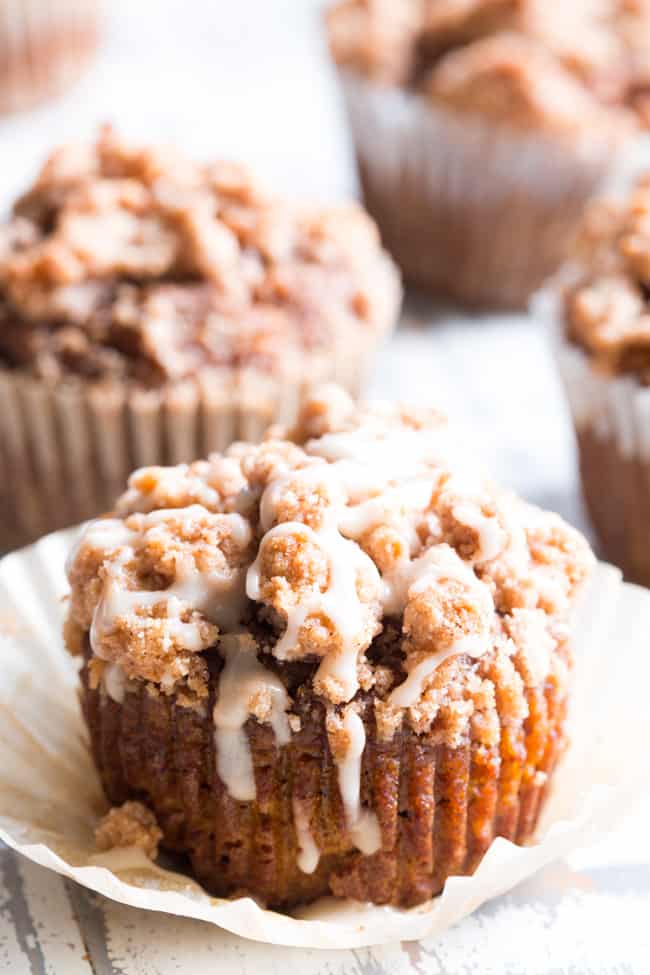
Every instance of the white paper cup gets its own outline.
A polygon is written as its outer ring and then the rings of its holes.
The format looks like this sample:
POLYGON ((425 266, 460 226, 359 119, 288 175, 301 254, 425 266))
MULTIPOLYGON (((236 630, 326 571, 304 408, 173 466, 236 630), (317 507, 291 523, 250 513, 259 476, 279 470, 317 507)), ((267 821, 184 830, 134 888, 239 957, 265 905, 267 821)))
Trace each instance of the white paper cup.
POLYGON ((29 107, 64 90, 77 80, 93 56, 98 42, 101 13, 101 0, 4 0, 0 5, 0 112, 11 112, 29 107))
POLYGON ((500 839, 493 843, 473 877, 451 878, 439 898, 407 911, 348 902, 322 901, 291 917, 264 910, 248 897, 230 901, 210 897, 189 877, 149 862, 142 853, 132 849, 97 854, 92 834, 105 805, 90 755, 76 696, 77 675, 74 661, 64 652, 61 639, 62 595, 67 591, 62 566, 75 532, 50 535, 31 548, 7 556, 0 564, 0 784, 0 839, 30 859, 124 904, 207 921, 241 936, 268 943, 309 948, 351 948, 436 936, 491 898, 500 895, 553 860, 594 841, 621 822, 646 795, 650 776, 650 756, 645 745, 650 735, 650 714, 646 699, 650 668, 646 637, 650 629, 650 593, 620 582, 619 572, 601 564, 575 615, 573 643, 576 665, 571 721, 572 744, 559 769, 533 845, 522 848, 500 839))
POLYGON ((233 440, 259 441, 271 423, 291 424, 310 385, 327 381, 337 382, 357 397, 376 352, 377 338, 373 336, 349 337, 336 354, 312 356, 299 374, 277 378, 256 369, 206 369, 198 380, 150 390, 72 381, 54 386, 17 371, 0 369, 0 552, 29 543, 45 533, 74 524, 109 510, 126 485, 129 474, 138 467, 189 462, 226 448, 233 440))
POLYGON ((365 205, 378 224, 386 247, 401 267, 408 282, 474 306, 522 307, 532 292, 559 266, 575 233, 585 204, 610 175, 626 126, 612 122, 568 139, 518 131, 499 123, 438 106, 414 93, 372 83, 347 71, 340 72, 358 165, 365 205))

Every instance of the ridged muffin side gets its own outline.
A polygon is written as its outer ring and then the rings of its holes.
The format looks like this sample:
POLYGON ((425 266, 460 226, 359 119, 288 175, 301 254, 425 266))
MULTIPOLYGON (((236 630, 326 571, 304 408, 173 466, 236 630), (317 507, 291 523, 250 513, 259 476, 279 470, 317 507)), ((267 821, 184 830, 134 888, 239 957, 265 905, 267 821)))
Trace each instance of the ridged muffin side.
POLYGON ((287 909, 327 894, 410 907, 438 893, 449 876, 473 873, 494 838, 501 836, 521 845, 531 841, 555 766, 565 748, 570 662, 569 646, 561 644, 544 687, 527 687, 515 660, 512 668, 502 659, 487 660, 479 670, 485 682, 472 697, 476 710, 456 743, 450 733, 450 715, 440 715, 424 737, 404 726, 387 742, 378 732, 371 693, 359 701, 366 732, 361 791, 362 804, 376 811, 381 830, 381 850, 367 857, 351 846, 326 729, 326 707, 305 688, 296 695, 294 710, 302 725, 285 748, 278 748, 271 728, 250 718, 246 727, 255 769, 257 797, 253 804, 233 800, 217 773, 216 747, 212 714, 219 687, 220 658, 215 652, 210 666, 209 695, 204 708, 192 707, 149 682, 135 682, 119 704, 108 695, 102 683, 92 685, 87 665, 82 670, 82 705, 96 763, 108 799, 116 806, 134 798, 151 807, 163 832, 163 846, 188 855, 193 873, 206 889, 217 896, 252 895, 271 908, 287 909), (299 869, 300 835, 293 803, 299 803, 321 857, 311 875, 299 869))

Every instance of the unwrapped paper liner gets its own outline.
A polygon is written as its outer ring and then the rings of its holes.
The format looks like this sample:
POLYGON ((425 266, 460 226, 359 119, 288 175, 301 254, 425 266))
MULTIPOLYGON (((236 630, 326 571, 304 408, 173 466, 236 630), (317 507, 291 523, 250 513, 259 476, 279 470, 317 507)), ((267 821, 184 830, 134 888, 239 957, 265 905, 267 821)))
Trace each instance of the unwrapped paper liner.
POLYGON ((621 164, 619 152, 629 134, 628 121, 612 113, 606 123, 560 137, 540 131, 521 131, 491 119, 446 107, 411 92, 373 83, 343 69, 340 73, 366 207, 379 225, 383 241, 411 283, 475 306, 523 307, 531 293, 559 266, 575 233, 587 200, 615 175, 621 164))
POLYGON ((308 948, 352 948, 416 939, 441 933, 489 899, 503 893, 550 862, 596 840, 619 823, 643 797, 650 781, 648 683, 650 676, 650 591, 621 583, 619 571, 600 564, 576 614, 574 646, 577 660, 570 749, 559 771, 538 831, 538 843, 524 849, 498 838, 473 877, 449 879, 441 896, 410 911, 327 899, 288 917, 262 908, 248 897, 230 901, 210 897, 188 877, 152 864, 138 851, 120 850, 97 854, 92 831, 106 807, 89 752, 76 694, 76 666, 63 649, 60 633, 65 589, 63 562, 76 532, 70 531, 48 536, 34 546, 7 556, 0 564, 0 838, 26 857, 121 903, 207 921, 236 934, 267 943, 308 948))

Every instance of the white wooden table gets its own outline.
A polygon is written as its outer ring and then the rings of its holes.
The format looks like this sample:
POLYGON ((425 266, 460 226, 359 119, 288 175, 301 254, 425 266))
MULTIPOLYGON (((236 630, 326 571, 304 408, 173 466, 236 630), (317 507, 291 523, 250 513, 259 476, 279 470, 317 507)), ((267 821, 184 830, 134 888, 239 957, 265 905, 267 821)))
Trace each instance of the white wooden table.
MULTIPOLYGON (((650 811, 605 847, 583 854, 569 865, 558 864, 499 900, 492 902, 436 942, 359 951, 308 952, 253 945, 202 923, 141 912, 105 900, 0 848, 0 970, 19 975, 168 975, 172 973, 236 975, 403 975, 644 975, 650 971, 650 846, 643 833, 650 811)), ((282 188, 335 199, 355 186, 336 94, 315 27, 318 0, 238 0, 237 4, 207 0, 113 0, 107 44, 96 67, 82 87, 50 107, 0 123, 0 209, 25 185, 46 149, 62 139, 89 135, 99 121, 113 118, 128 135, 176 141, 199 155, 229 154, 250 159, 282 188)), ((577 491, 572 434, 546 342, 537 325, 523 317, 464 319, 411 298, 400 333, 381 360, 370 390, 373 394, 441 404, 499 479, 586 529, 577 491)))
POLYGON ((8 852, 0 849, 0 970, 19 975, 201 975, 346 975, 567 975, 645 975, 650 969, 650 866, 597 868, 576 872, 563 865, 552 866, 508 895, 488 904, 435 942, 403 944, 374 949, 317 952, 246 943, 205 923, 139 911, 97 896, 8 852))

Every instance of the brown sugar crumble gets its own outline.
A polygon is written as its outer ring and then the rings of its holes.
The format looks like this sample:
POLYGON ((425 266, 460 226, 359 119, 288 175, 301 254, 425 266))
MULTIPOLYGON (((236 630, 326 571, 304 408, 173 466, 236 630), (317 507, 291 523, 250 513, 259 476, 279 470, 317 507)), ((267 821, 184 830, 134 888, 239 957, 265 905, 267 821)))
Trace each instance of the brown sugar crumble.
POLYGON ((162 833, 151 810, 138 801, 127 801, 120 806, 112 808, 101 820, 95 831, 95 839, 98 850, 103 852, 115 849, 135 847, 142 850, 150 860, 155 860, 158 854, 158 847, 162 837, 162 833))
POLYGON ((586 216, 564 300, 567 337, 585 351, 596 369, 606 375, 626 375, 634 377, 643 386, 650 386, 650 178, 644 177, 625 200, 595 203, 586 216))
POLYGON ((94 145, 70 145, 51 154, 30 190, 15 205, 10 219, 0 228, 0 364, 52 382, 75 377, 97 382, 126 381, 151 388, 224 367, 252 367, 277 375, 301 376, 305 356, 319 357, 353 334, 381 336, 394 322, 401 296, 397 271, 381 248, 376 228, 360 207, 350 204, 327 209, 294 205, 267 194, 244 167, 225 162, 196 165, 172 150, 132 147, 106 127, 94 145))
POLYGON ((600 105, 628 105, 645 121, 648 103, 648 51, 650 44, 650 5, 644 0, 610 0, 564 5, 561 9, 543 0, 343 0, 328 10, 327 21, 331 52, 338 65, 379 83, 402 86, 423 93, 426 97, 521 127, 537 126, 558 132, 597 123, 600 105))

